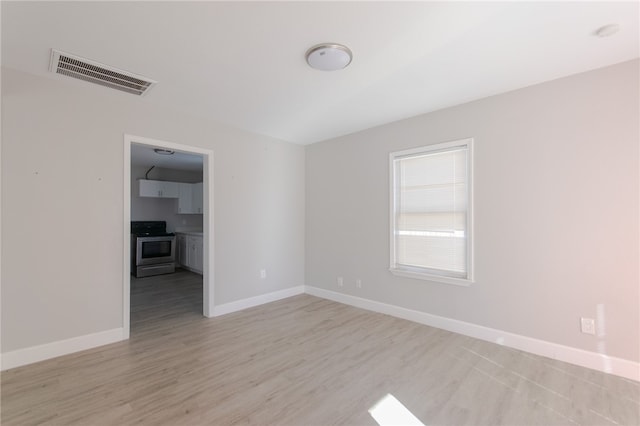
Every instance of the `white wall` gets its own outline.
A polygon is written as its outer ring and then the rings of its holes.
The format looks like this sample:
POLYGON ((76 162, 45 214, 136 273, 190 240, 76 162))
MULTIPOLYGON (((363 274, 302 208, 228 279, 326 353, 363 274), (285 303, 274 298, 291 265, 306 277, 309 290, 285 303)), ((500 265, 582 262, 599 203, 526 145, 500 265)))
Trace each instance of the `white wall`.
POLYGON ((61 78, 42 78, 8 69, 2 69, 2 350, 6 352, 122 327, 122 304, 123 246, 129 242, 123 242, 123 133, 210 149, 214 150, 214 187, 215 305, 302 285, 304 278, 304 148, 246 132, 174 111, 153 107, 153 94, 140 98, 77 81, 61 78), (260 268, 268 269, 267 280, 260 280, 260 268))
POLYGON ((306 184, 306 284, 368 299, 637 362, 640 348, 639 236, 639 68, 637 60, 511 92, 308 146, 306 184), (475 230, 476 282, 469 288, 393 276, 389 271, 389 152, 469 137, 475 138, 475 230), (597 317, 605 335, 597 337, 580 333, 579 317, 597 317), (344 288, 336 286, 337 275, 345 278, 344 288), (357 278, 362 279, 362 290, 354 287, 357 278))
MULTIPOLYGON (((149 168, 144 166, 132 166, 131 171, 131 221, 146 221, 150 220, 167 221, 167 232, 174 232, 182 230, 203 230, 203 214, 177 214, 178 199, 163 198, 143 197, 138 196, 139 190, 138 180, 145 178, 145 175, 149 168)), ((150 179, 191 183, 202 182, 202 172, 177 170, 155 167, 148 176, 150 179)))

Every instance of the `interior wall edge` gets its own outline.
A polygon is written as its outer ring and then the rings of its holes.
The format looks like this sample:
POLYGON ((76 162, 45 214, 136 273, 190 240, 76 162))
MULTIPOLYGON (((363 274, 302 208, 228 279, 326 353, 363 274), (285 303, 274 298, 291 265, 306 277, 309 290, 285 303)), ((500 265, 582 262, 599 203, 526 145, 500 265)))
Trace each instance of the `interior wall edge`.
POLYGON ((214 306, 213 311, 213 316, 216 317, 254 307, 279 300, 305 293, 305 286, 296 286, 264 294, 214 306))
POLYGON ((307 285, 304 290, 307 294, 367 310, 388 315, 437 328, 475 338, 541 356, 629 379, 640 382, 640 363, 568 346, 470 323, 397 306, 307 285))

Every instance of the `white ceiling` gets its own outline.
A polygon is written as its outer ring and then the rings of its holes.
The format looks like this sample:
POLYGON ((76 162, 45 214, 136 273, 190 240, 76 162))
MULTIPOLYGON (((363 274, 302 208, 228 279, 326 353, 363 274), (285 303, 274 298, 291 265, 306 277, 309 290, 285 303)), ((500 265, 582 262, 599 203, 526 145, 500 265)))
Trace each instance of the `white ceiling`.
MULTIPOLYGON (((291 142, 307 144, 533 84, 639 57, 638 2, 218 2, 2 2, 2 65, 50 78, 72 80, 47 72, 51 47, 149 77, 160 82, 140 101, 177 108, 199 116, 291 142), (310 46, 324 42, 345 43, 354 53, 353 63, 343 71, 323 72, 308 68, 303 55, 310 46), (598 26, 618 22, 622 31, 608 39, 592 36, 598 26)), ((70 84, 89 84, 73 80, 70 84)))
POLYGON ((185 153, 176 151, 171 155, 165 155, 159 154, 154 151, 154 147, 146 145, 136 144, 131 144, 131 162, 132 166, 157 167, 177 170, 196 171, 203 171, 203 158, 201 155, 185 153))

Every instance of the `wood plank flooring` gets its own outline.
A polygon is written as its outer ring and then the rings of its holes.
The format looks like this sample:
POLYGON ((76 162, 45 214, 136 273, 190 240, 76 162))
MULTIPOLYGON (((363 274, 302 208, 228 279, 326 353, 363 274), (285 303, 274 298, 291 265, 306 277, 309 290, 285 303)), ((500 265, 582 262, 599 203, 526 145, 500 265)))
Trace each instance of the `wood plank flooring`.
POLYGON ((426 425, 607 425, 611 424, 636 425, 640 423, 640 383, 555 361, 418 324, 305 295, 295 297, 209 320, 201 315, 201 277, 187 272, 132 281, 131 339, 126 341, 2 372, 2 425, 66 424, 83 425, 216 425, 239 424, 281 425, 377 425, 368 410, 389 393, 426 425))

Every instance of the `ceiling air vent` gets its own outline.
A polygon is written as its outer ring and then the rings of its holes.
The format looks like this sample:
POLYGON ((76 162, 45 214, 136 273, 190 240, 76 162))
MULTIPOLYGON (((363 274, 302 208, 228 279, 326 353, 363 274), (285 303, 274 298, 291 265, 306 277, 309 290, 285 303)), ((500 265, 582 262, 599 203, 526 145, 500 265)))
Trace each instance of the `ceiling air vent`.
POLYGON ((87 59, 56 50, 52 48, 50 71, 59 74, 90 82, 118 90, 137 95, 143 95, 157 82, 146 77, 115 68, 87 59))

